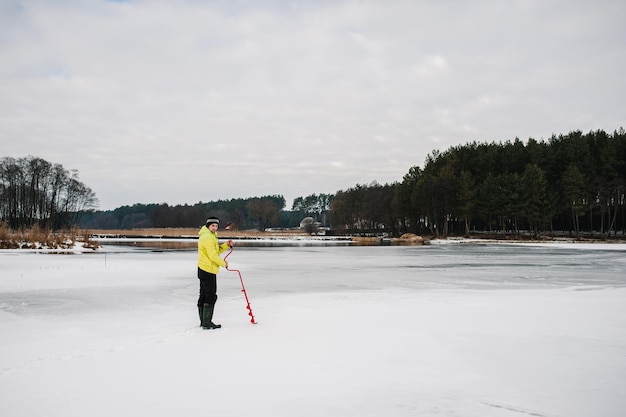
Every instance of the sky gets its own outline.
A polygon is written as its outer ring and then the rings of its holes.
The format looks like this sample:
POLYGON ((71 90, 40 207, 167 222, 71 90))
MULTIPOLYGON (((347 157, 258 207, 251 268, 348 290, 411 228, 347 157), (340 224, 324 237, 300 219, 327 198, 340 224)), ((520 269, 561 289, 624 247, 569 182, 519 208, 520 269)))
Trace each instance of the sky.
POLYGON ((602 129, 610 133, 626 125, 626 30, 623 25, 626 3, 618 0, 419 1, 280 0, 262 1, 139 0, 119 1, 91 0, 0 0, 0 157, 36 156, 79 172, 81 181, 95 192, 102 210, 138 203, 190 204, 226 199, 283 194, 289 210, 295 197, 337 192, 361 184, 399 182, 412 166, 423 166, 428 153, 474 141, 485 142, 550 138, 554 134, 602 129))

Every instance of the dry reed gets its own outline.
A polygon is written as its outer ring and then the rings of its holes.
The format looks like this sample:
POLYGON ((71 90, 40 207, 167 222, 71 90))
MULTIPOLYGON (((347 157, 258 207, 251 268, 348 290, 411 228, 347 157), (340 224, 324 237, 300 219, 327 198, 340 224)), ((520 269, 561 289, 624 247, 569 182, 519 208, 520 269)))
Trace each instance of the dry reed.
POLYGON ((46 228, 42 228, 36 225, 24 230, 12 230, 4 223, 0 223, 0 249, 70 249, 74 248, 76 244, 82 241, 83 248, 95 249, 99 247, 98 243, 90 239, 91 234, 85 230, 80 232, 76 229, 71 229, 59 232, 53 232, 46 228))

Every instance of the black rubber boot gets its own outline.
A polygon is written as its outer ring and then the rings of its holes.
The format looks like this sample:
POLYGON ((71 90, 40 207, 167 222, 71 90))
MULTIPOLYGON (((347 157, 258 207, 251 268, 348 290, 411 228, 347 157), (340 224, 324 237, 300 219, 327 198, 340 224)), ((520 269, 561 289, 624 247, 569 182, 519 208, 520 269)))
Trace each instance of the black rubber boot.
POLYGON ((199 305, 198 308, 199 317, 200 321, 200 325, 202 325, 203 315, 203 306, 201 305, 199 305))
POLYGON ((205 329, 214 329, 221 328, 221 325, 213 323, 212 320, 213 315, 214 311, 214 305, 206 304, 206 302, 203 306, 202 323, 202 328, 205 329))

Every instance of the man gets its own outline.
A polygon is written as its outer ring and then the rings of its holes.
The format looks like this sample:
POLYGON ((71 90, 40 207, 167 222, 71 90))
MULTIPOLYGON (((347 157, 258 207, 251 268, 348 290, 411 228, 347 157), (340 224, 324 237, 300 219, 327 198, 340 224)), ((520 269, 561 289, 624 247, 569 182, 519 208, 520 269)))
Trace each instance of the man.
POLYGON ((223 259, 219 255, 232 246, 232 240, 220 245, 218 241, 217 230, 219 226, 219 219, 215 217, 208 217, 206 224, 199 230, 198 251, 198 277, 200 281, 200 287, 199 298, 197 303, 202 329, 212 329, 221 328, 221 325, 212 322, 214 312, 214 308, 217 298, 217 290, 216 275, 221 267, 228 267, 228 263, 223 259))

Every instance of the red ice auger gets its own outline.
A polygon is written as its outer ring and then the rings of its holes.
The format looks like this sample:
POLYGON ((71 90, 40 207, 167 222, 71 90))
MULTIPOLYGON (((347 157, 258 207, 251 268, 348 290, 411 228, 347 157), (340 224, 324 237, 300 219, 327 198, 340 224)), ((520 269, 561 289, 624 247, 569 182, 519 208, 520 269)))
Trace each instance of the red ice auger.
MULTIPOLYGON (((239 270, 235 269, 231 269, 227 267, 226 269, 229 271, 236 272, 238 273, 242 288, 242 290, 241 290, 244 294, 247 305, 246 307, 249 312, 248 314, 251 318, 250 322, 253 324, 258 324, 255 320, 249 300, 247 294, 242 277, 241 273, 239 270)), ((224 258, 225 261, 228 256, 233 252, 233 248, 231 247, 230 251, 228 253, 224 258)))

